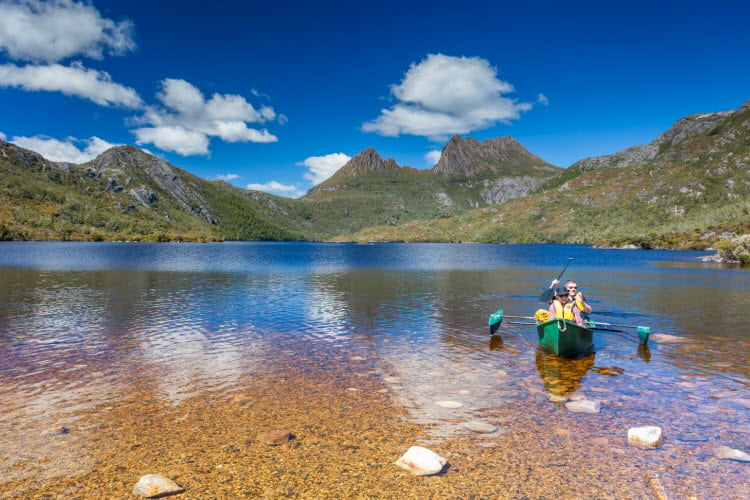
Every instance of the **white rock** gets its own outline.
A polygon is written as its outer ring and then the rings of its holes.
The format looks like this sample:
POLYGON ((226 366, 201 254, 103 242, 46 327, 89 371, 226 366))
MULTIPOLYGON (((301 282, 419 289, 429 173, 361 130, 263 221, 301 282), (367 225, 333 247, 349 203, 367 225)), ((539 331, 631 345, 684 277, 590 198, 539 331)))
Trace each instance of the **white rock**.
POLYGON ((453 409, 462 407, 463 405, 462 403, 453 401, 437 401, 435 404, 438 406, 446 408, 453 408, 453 409))
POLYGON ((408 449, 406 453, 395 462, 396 465, 418 476, 423 476, 436 474, 442 471, 447 462, 446 459, 426 448, 418 446, 413 446, 408 449))
POLYGON ((660 427, 656 426, 643 426, 641 427, 636 427, 628 429, 628 441, 630 445, 646 448, 658 448, 662 443, 662 431, 660 427))
POLYGON ((736 449, 730 448, 726 446, 722 446, 716 449, 716 456, 721 459, 734 460, 744 462, 750 462, 750 454, 736 449))
POLYGON ((141 477, 132 490, 133 495, 149 498, 155 498, 168 495, 180 493, 185 490, 172 480, 156 474, 149 474, 141 477))
POLYGON ((582 400, 569 401, 565 405, 568 410, 575 413, 590 413, 592 414, 600 412, 601 402, 597 400, 582 399, 582 400))

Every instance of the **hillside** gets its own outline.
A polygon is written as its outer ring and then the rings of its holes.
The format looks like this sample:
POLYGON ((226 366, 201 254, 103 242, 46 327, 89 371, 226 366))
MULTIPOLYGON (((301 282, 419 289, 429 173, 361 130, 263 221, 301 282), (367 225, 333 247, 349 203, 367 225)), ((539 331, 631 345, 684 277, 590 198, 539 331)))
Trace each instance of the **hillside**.
POLYGON ((215 241, 229 238, 246 239, 299 239, 299 235, 283 228, 262 214, 256 205, 269 203, 270 195, 260 194, 263 203, 253 200, 249 192, 240 193, 226 183, 206 181, 136 148, 127 146, 110 149, 92 161, 81 165, 51 162, 35 153, 6 142, 0 143, 0 239, 37 240, 215 241))
POLYGON ((355 240, 368 240, 514 242, 551 242, 617 244, 634 244, 646 247, 699 248, 712 244, 725 232, 747 232, 750 227, 750 101, 736 111, 693 115, 677 121, 671 128, 648 145, 631 147, 610 156, 582 160, 548 182, 536 194, 448 219, 414 222, 397 228, 387 227, 370 228, 348 238, 355 240))
POLYGON ((50 162, 38 154, 0 140, 0 239, 73 240, 202 241, 233 240, 288 240, 554 242, 700 248, 708 246, 730 234, 750 231, 750 101, 737 110, 693 115, 683 118, 649 144, 630 147, 611 155, 585 159, 564 170, 541 160, 510 136, 483 141, 455 136, 444 147, 440 161, 431 170, 417 170, 383 158, 372 148, 366 149, 300 199, 290 199, 234 187, 224 182, 204 180, 132 146, 114 147, 85 165, 50 162))

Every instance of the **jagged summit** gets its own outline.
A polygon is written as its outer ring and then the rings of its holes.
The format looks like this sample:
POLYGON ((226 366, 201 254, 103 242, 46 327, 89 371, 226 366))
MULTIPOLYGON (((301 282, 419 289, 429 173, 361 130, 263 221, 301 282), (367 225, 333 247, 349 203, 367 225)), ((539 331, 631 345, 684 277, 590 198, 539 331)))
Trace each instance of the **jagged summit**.
POLYGON ((373 147, 369 147, 348 161, 335 175, 345 175, 351 177, 366 174, 372 172, 377 172, 396 171, 401 168, 394 159, 384 159, 377 153, 373 147))
POLYGON ((548 175, 558 169, 525 149, 513 136, 507 136, 484 140, 480 142, 470 136, 463 140, 460 135, 455 135, 448 142, 442 152, 439 162, 432 168, 432 172, 447 175, 463 175, 470 177, 485 175, 548 175))

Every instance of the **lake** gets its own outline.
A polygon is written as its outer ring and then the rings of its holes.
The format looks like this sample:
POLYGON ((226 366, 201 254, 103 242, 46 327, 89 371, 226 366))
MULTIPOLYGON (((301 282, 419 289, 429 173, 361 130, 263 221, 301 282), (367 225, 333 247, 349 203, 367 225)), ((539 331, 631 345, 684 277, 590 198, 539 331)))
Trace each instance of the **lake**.
POLYGON ((586 246, 556 245, 260 243, 174 244, 3 242, 0 251, 0 498, 127 496, 140 475, 164 472, 186 488, 185 498, 261 497, 344 498, 360 497, 625 498, 750 498, 750 463, 722 457, 722 448, 750 452, 750 270, 699 262, 709 252, 597 249, 586 246), (564 278, 575 278, 594 309, 595 321, 628 326, 596 332, 594 352, 570 360, 538 351, 535 327, 506 319, 496 335, 490 336, 487 317, 501 307, 506 315, 529 316, 539 307, 538 296, 572 256, 564 278), (450 465, 440 476, 416 479, 392 464, 411 445, 425 446, 446 457, 450 465), (629 427, 661 426, 665 440, 659 448, 645 451, 626 442, 629 427), (262 428, 290 427, 295 438, 284 446, 266 447, 255 438, 262 428), (573 413, 565 403, 579 398, 599 402, 599 413, 573 413), (652 336, 648 346, 639 346, 635 326, 649 326, 652 336), (472 432, 470 422, 492 425, 492 433, 472 432))

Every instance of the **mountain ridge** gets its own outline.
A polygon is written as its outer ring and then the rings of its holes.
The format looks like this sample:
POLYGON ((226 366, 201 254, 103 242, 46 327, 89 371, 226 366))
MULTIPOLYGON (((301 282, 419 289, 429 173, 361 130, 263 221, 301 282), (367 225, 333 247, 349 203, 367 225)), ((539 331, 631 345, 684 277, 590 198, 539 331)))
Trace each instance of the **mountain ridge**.
POLYGON ((132 146, 118 146, 81 165, 47 160, 37 153, 0 140, 0 239, 117 239, 145 241, 286 240, 376 240, 593 243, 635 241, 642 245, 683 246, 674 234, 696 246, 711 244, 708 234, 742 229, 750 212, 750 100, 736 110, 689 115, 681 119, 647 145, 630 147, 607 156, 583 159, 565 170, 550 164, 529 152, 511 136, 480 140, 455 136, 444 146, 440 161, 431 169, 419 170, 383 158, 369 147, 299 200, 234 187, 224 182, 205 180, 132 146))

